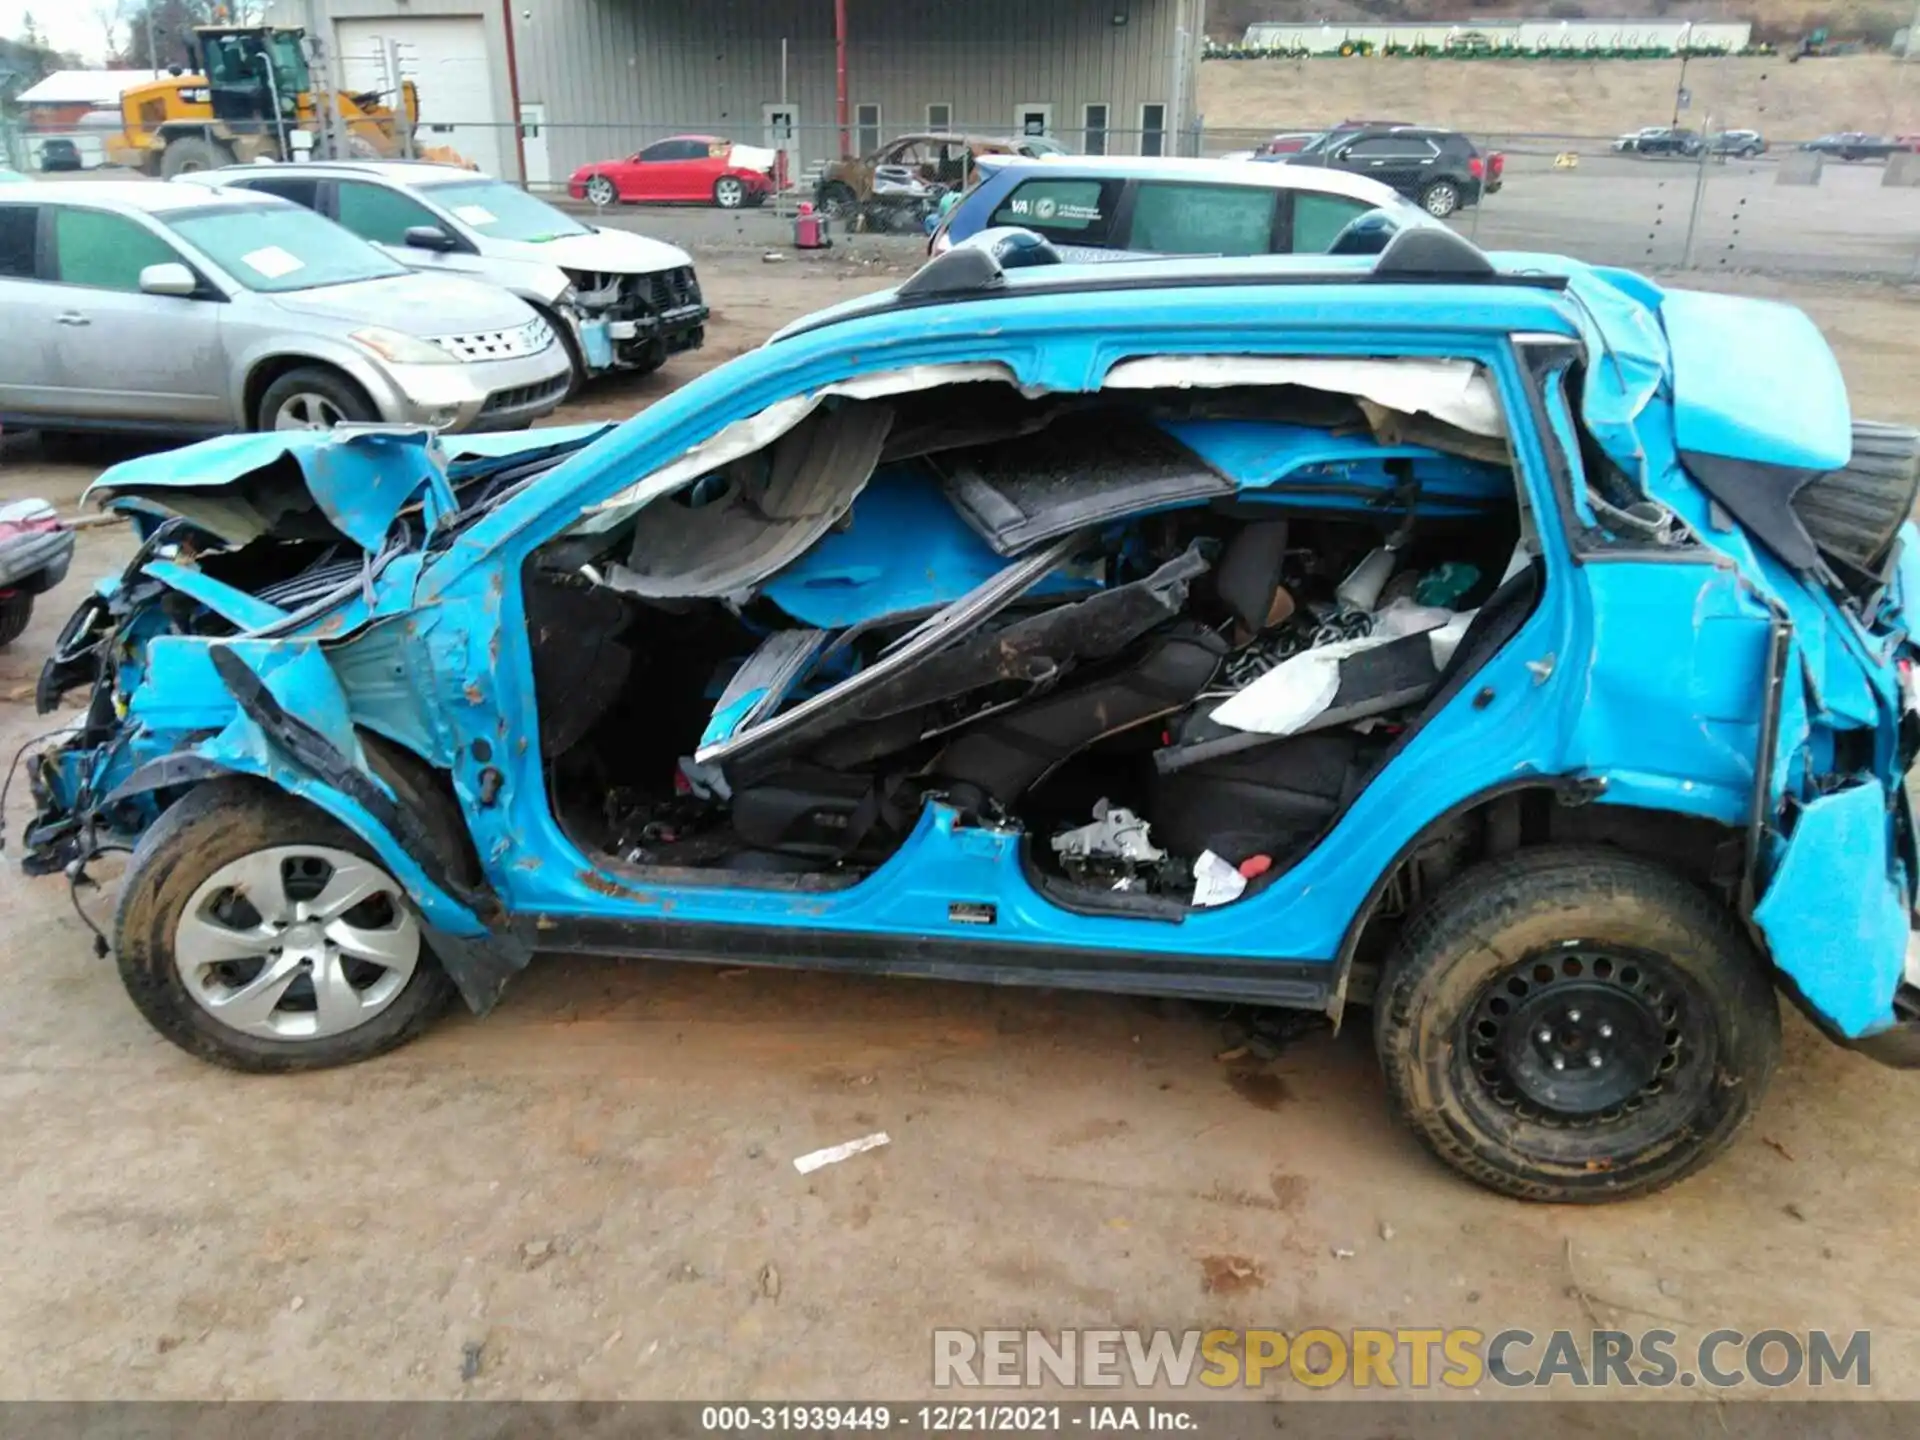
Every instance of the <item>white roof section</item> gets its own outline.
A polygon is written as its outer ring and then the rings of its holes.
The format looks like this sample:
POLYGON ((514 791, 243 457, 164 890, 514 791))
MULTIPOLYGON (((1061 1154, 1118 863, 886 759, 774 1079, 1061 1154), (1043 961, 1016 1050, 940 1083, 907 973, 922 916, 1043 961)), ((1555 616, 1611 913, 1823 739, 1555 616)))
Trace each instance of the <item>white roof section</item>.
POLYGON ((249 191, 162 183, 145 180, 100 180, 89 178, 66 183, 43 181, 8 186, 2 198, 9 203, 24 203, 78 205, 99 204, 153 214, 218 206, 237 208, 289 204, 277 197, 249 191))
POLYGON ((292 171, 302 175, 343 177, 360 176, 381 180, 397 186, 420 186, 444 183, 490 181, 495 177, 461 167, 427 161, 381 160, 327 160, 284 162, 269 161, 223 166, 209 171, 189 172, 198 183, 218 185, 276 169, 292 171))
POLYGON ((55 71, 16 97, 19 104, 86 105, 117 104, 123 93, 133 86, 150 83, 163 73, 144 69, 122 70, 67 70, 55 71))
POLYGON ((992 173, 1015 169, 1037 175, 1171 179, 1283 189, 1310 190, 1385 206, 1408 203, 1391 188, 1371 178, 1321 167, 1270 161, 1168 157, 1050 155, 1036 158, 984 156, 975 161, 982 169, 992 173))

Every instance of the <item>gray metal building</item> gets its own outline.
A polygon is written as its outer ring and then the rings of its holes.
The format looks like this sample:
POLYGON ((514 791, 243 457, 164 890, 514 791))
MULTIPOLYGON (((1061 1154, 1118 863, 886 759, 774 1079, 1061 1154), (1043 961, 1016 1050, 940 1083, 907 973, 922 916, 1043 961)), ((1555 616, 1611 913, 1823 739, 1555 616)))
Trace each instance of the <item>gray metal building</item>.
MULTIPOLYGON (((1045 131, 1078 150, 1171 152, 1190 123, 1206 0, 509 0, 349 0, 327 0, 347 82, 358 88, 388 88, 387 55, 418 84, 434 143, 452 143, 489 170, 534 184, 559 183, 580 163, 631 153, 655 138, 681 132, 705 133, 788 151, 795 174, 846 149, 861 154, 896 134, 922 130, 1045 131)), ((302 0, 281 0, 275 18, 298 24, 302 0)))

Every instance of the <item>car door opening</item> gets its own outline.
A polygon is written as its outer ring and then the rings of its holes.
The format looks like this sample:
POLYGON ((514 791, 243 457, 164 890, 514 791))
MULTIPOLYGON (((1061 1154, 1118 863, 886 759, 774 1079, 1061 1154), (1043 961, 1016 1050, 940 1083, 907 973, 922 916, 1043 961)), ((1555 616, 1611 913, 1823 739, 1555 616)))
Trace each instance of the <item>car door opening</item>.
POLYGON ((597 507, 530 558, 525 586, 541 741, 555 816, 599 867, 714 883, 826 889, 856 885, 886 863, 936 801, 966 824, 1021 832, 1029 880, 1058 904, 1083 911, 1180 917, 1269 883, 1305 855, 1426 720, 1452 701, 1533 610, 1541 588, 1496 400, 1484 374, 1467 362, 1194 357, 1119 363, 1096 394, 1028 392, 999 378, 921 374, 918 385, 869 380, 777 405, 724 431, 597 507))

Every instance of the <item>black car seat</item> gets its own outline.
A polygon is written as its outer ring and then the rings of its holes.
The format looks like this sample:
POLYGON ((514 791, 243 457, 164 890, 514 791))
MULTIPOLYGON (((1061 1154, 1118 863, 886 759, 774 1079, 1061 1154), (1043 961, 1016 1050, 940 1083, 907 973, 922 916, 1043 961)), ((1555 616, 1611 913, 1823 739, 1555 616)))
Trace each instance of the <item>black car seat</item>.
POLYGON ((1440 713, 1514 637, 1537 606, 1542 572, 1537 560, 1501 584, 1477 612, 1419 710, 1389 743, 1346 727, 1271 740, 1183 768, 1157 769, 1149 812, 1156 841, 1177 854, 1196 855, 1208 849, 1235 864, 1262 852, 1274 859, 1273 875, 1311 848, 1355 796, 1400 753, 1434 716, 1440 713))
POLYGON ((945 748, 932 769, 960 809, 978 809, 986 801, 1011 806, 1062 760, 1107 736, 1176 711, 1191 702, 1211 680, 1226 652, 1225 641, 1201 627, 1184 621, 1148 637, 1127 656, 1080 681, 973 725, 945 748))

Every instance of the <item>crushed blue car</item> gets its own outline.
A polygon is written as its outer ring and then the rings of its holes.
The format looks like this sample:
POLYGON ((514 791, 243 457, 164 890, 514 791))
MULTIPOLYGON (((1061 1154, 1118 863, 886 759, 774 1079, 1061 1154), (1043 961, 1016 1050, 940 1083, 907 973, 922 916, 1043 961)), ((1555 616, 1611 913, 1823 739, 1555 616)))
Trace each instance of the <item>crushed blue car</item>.
POLYGON ((94 488, 140 527, 140 553, 72 617, 41 680, 43 710, 78 709, 72 729, 31 756, 30 866, 72 879, 103 849, 132 846, 109 939, 128 993, 159 1032, 201 1058, 252 1071, 360 1061, 415 1036, 454 995, 484 1013, 534 955, 615 954, 1237 1001, 1370 1020, 1393 1106, 1438 1158, 1479 1183, 1525 1199, 1592 1201, 1649 1193, 1705 1164, 1751 1117, 1779 1058, 1782 993, 1836 1042, 1900 1065, 1920 1064, 1920 993, 1905 958, 1919 864, 1903 780, 1920 741, 1911 676, 1920 581, 1915 432, 1854 421, 1833 355, 1808 319, 1784 305, 1676 290, 1555 256, 1483 254, 1447 232, 1408 230, 1378 255, 1004 268, 981 248, 956 249, 892 291, 809 318, 617 427, 453 439, 383 427, 231 437, 114 466, 94 488))

